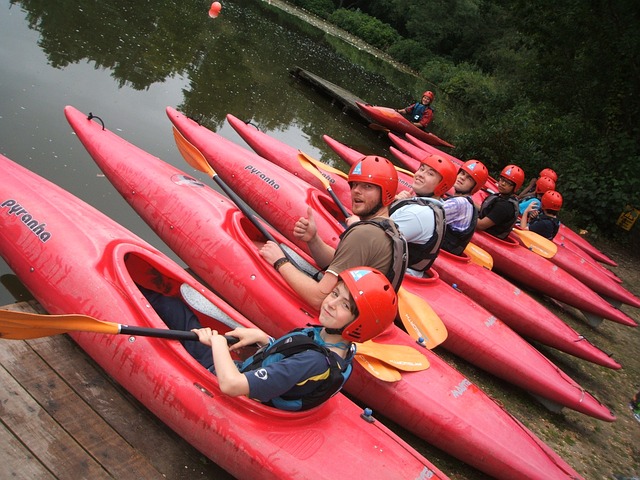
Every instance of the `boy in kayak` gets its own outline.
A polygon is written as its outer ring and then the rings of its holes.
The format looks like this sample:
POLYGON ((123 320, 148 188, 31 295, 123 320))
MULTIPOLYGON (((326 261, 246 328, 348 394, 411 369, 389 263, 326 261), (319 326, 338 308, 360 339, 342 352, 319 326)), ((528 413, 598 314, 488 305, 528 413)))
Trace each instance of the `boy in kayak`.
POLYGON ((503 239, 509 235, 518 218, 519 210, 519 206, 515 192, 522 186, 525 176, 524 171, 519 167, 515 165, 508 165, 503 169, 497 182, 498 192, 490 195, 484 200, 480 208, 479 217, 476 227, 477 230, 484 231, 498 238, 503 239))
POLYGON ((435 155, 427 155, 414 175, 412 191, 402 191, 396 195, 396 200, 390 207, 391 218, 397 225, 409 245, 409 259, 407 273, 414 276, 423 277, 425 272, 431 267, 438 253, 445 236, 445 216, 446 209, 440 197, 455 184, 457 173, 456 168, 452 162, 442 157, 435 155))
POLYGON ((552 190, 548 190, 541 196, 541 210, 537 209, 537 204, 530 204, 524 212, 521 219, 520 224, 521 228, 532 231, 552 241, 559 229, 560 222, 557 216, 558 212, 562 206, 563 198, 559 192, 552 190))
POLYGON ((269 241, 261 248, 260 253, 265 260, 271 263, 298 295, 314 308, 320 308, 321 303, 326 296, 335 286, 342 271, 356 266, 363 265, 376 269, 384 273, 397 292, 404 275, 407 259, 407 244, 389 217, 389 206, 396 195, 398 180, 396 169, 390 161, 382 157, 374 156, 366 156, 352 166, 348 178, 351 189, 352 213, 361 220, 351 225, 341 236, 339 244, 335 249, 327 244, 319 237, 312 210, 308 208, 308 216, 300 218, 294 226, 293 235, 300 240, 306 242, 316 263, 324 270, 324 274, 319 282, 297 268, 286 259, 281 248, 276 244, 269 241))
POLYGON ((547 177, 553 180, 555 185, 558 180, 558 176, 556 172, 550 168, 545 168, 539 172, 538 178, 532 178, 527 186, 518 194, 518 198, 521 200, 525 198, 526 196, 531 194, 535 189, 536 183, 539 179, 543 177, 547 177))
POLYGON ((404 115, 409 114, 410 116, 410 120, 417 128, 425 129, 433 119, 434 112, 431 106, 435 96, 432 91, 425 91, 422 96, 421 100, 406 107, 395 111, 404 115))
POLYGON ((200 341, 183 341, 184 348, 204 367, 216 374, 222 392, 234 397, 243 395, 283 410, 304 410, 319 405, 339 391, 350 374, 354 348, 351 342, 364 342, 381 333, 394 321, 397 309, 397 297, 386 277, 374 269, 359 267, 343 271, 333 290, 324 298, 318 317, 320 325, 296 330, 276 340, 258 328, 237 328, 225 334, 239 339, 238 343, 228 346, 226 338, 210 328, 202 327, 194 313, 179 299, 141 288, 142 292, 164 322, 172 329, 195 331, 200 341), (255 354, 242 362, 235 362, 229 352, 257 344, 260 348, 255 354))

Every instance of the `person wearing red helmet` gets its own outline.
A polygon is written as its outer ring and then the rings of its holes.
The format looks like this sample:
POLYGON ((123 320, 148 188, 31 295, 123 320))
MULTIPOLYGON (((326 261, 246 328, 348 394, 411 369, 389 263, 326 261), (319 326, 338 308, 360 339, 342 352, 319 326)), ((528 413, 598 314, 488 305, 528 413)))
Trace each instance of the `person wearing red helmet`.
POLYGON ((226 337, 209 328, 203 328, 195 314, 180 298, 168 296, 140 287, 143 294, 169 328, 176 330, 194 331, 200 341, 183 341, 184 348, 204 367, 216 375, 222 392, 230 396, 245 395, 262 403, 284 410, 297 411, 312 408, 322 403, 338 392, 351 373, 351 365, 355 349, 352 342, 364 342, 380 334, 394 322, 397 310, 397 296, 387 278, 377 270, 366 267, 356 267, 341 272, 337 283, 323 301, 318 316, 319 325, 295 330, 276 340, 258 328, 237 328, 224 334, 238 339, 237 343, 229 346, 226 337), (241 348, 254 345, 262 347, 253 355, 241 361, 234 361, 231 352, 241 352, 241 348))
POLYGON ((335 286, 342 271, 352 267, 363 265, 374 268, 384 273, 397 291, 404 275, 407 264, 407 243, 389 217, 389 206, 395 198, 398 182, 397 172, 393 164, 385 158, 377 156, 365 156, 352 166, 348 176, 352 200, 351 211, 360 220, 350 224, 349 228, 342 234, 339 243, 335 249, 327 244, 318 234, 312 208, 308 208, 306 217, 300 218, 294 226, 293 233, 296 238, 306 243, 317 265, 325 271, 319 282, 288 262, 281 248, 273 242, 268 242, 260 249, 260 254, 277 269, 284 279, 302 299, 314 308, 318 308, 325 297, 335 286))
POLYGON ((551 177, 541 176, 535 181, 535 192, 523 197, 519 195, 519 212, 521 216, 530 205, 533 204, 535 208, 540 209, 540 200, 546 191, 555 190, 556 183, 551 177))
POLYGON ((483 163, 475 159, 470 159, 459 168, 454 186, 454 194, 445 199, 444 206, 446 222, 446 228, 444 240, 441 248, 455 255, 462 255, 472 237, 475 230, 478 218, 478 211, 471 197, 484 186, 489 176, 488 170, 483 163))
POLYGON ((494 193, 485 198, 480 208, 479 217, 476 227, 477 230, 484 231, 498 238, 503 239, 507 237, 518 219, 519 211, 519 206, 515 191, 521 188, 525 178, 524 171, 519 167, 515 165, 508 165, 502 170, 497 183, 498 189, 498 193, 494 193))
POLYGON ((526 198, 534 192, 537 182, 540 178, 547 177, 553 180, 554 184, 558 182, 558 176, 556 172, 550 168, 543 168, 540 172, 537 178, 532 178, 528 185, 518 194, 518 198, 521 200, 526 198))
POLYGON ((398 109, 397 112, 405 115, 409 115, 412 123, 419 128, 424 129, 430 124, 433 119, 434 112, 431 105, 435 97, 434 93, 431 91, 425 91, 422 96, 420 101, 412 104, 402 109, 398 109))
POLYGON ((552 241, 558 231, 560 223, 557 215, 563 203, 563 199, 561 194, 554 190, 547 190, 542 196, 540 200, 541 205, 539 210, 535 204, 529 205, 522 215, 520 224, 521 228, 530 230, 552 241))
POLYGON ((409 265, 407 269, 408 274, 415 276, 423 277, 425 272, 431 267, 438 253, 444 238, 445 226, 445 212, 441 196, 451 189, 456 181, 457 169, 451 161, 438 155, 426 155, 420 162, 420 166, 414 175, 412 191, 403 191, 396 195, 396 200, 390 207, 391 217, 409 244, 409 265))

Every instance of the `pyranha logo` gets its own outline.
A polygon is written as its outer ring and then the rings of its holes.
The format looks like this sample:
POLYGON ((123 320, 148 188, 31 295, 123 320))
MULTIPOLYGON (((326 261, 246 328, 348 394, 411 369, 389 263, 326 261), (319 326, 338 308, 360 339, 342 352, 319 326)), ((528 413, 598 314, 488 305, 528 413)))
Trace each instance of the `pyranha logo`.
POLYGON ((279 184, 273 179, 270 178, 258 169, 254 167, 251 165, 246 165, 244 170, 249 170, 250 174, 256 175, 266 183, 271 186, 276 190, 280 188, 279 184))
POLYGON ((3 202, 0 206, 0 208, 7 208, 8 210, 7 215, 15 215, 44 243, 51 237, 51 233, 45 230, 46 224, 40 222, 32 217, 30 213, 12 198, 3 202))

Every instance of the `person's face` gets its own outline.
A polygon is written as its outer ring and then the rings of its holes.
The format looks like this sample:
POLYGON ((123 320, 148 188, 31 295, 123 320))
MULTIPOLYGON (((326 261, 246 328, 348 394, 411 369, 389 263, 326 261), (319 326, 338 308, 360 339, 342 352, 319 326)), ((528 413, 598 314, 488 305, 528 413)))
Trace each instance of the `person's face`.
POLYGON ((417 195, 424 195, 422 196, 432 195, 436 187, 442 180, 442 176, 434 169, 422 163, 421 165, 414 175, 413 184, 412 188, 417 195))
POLYGON ((499 193, 502 194, 512 194, 515 188, 515 183, 501 176, 499 176, 497 184, 499 193))
POLYGON ((429 96, 425 95, 423 95, 421 101, 422 104, 426 105, 430 104, 431 100, 429 96))
POLYGON ((381 188, 374 184, 362 182, 351 182, 351 188, 352 210, 353 213, 363 219, 367 219, 375 214, 381 205, 381 188))
POLYGON ((471 191, 475 187, 476 183, 472 176, 465 171, 461 169, 458 173, 454 187, 456 192, 463 193, 467 193, 471 191))
POLYGON ((343 282, 338 282, 332 291, 323 301, 320 308, 319 319, 320 323, 326 328, 334 328, 339 329, 351 323, 355 318, 352 308, 351 297, 349 292, 343 282))

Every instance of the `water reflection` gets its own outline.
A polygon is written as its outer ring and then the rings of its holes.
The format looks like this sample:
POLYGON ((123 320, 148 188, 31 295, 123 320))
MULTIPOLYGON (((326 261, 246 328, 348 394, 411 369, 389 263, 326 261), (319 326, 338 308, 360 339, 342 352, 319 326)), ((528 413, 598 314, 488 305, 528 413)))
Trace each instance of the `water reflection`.
MULTIPOLYGON (((185 170, 189 170, 175 149, 163 107, 172 105, 237 143, 245 145, 224 120, 227 113, 249 120, 268 133, 312 155, 345 168, 321 139, 324 133, 364 151, 388 155, 388 142, 332 105, 329 100, 291 77, 288 72, 294 65, 310 70, 370 101, 381 104, 404 105, 413 94, 423 88, 414 77, 400 73, 382 61, 335 38, 260 0, 238 0, 226 3, 219 17, 210 19, 207 6, 194 2, 150 0, 141 3, 122 0, 51 2, 27 0, 0 0, 0 83, 4 92, 0 99, 0 152, 75 194, 158 247, 169 253, 105 180, 64 121, 63 107, 68 104, 103 117, 107 127, 140 147, 185 170)), ((8 302, 6 292, 0 292, 0 302, 8 302)), ((2 263, 0 274, 10 271, 2 263)))

